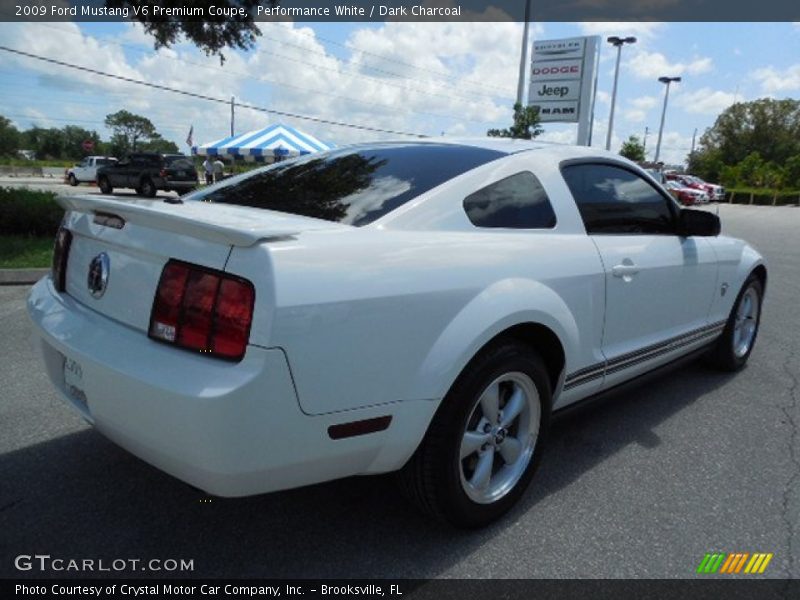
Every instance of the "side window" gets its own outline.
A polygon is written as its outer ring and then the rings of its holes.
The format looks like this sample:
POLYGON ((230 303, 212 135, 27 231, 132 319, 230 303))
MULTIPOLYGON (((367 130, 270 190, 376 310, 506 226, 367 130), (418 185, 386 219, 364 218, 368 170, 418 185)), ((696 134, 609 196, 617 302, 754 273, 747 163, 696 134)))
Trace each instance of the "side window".
POLYGON ((669 201, 647 181, 627 169, 607 164, 578 164, 562 167, 562 174, 573 196, 589 234, 674 234, 676 230, 676 218, 669 201))
POLYGON ((491 228, 544 229, 553 228, 556 224, 556 217, 546 193, 538 179, 531 172, 521 172, 489 185, 466 197, 464 201, 464 208, 470 221, 477 227, 491 228))

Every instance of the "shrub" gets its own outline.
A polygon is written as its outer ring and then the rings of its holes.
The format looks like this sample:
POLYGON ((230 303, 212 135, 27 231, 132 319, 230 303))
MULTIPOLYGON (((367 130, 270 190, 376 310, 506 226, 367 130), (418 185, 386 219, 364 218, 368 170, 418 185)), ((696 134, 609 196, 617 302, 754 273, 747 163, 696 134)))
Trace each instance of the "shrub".
POLYGON ((56 193, 16 188, 0 187, 0 234, 7 235, 21 235, 54 237, 65 212, 55 201, 56 193))
POLYGON ((752 204, 759 206, 771 206, 800 205, 800 191, 786 192, 778 192, 775 190, 761 190, 749 188, 739 189, 728 190, 729 194, 728 201, 731 202, 730 193, 733 193, 732 204, 751 204, 751 193, 752 195, 752 204))

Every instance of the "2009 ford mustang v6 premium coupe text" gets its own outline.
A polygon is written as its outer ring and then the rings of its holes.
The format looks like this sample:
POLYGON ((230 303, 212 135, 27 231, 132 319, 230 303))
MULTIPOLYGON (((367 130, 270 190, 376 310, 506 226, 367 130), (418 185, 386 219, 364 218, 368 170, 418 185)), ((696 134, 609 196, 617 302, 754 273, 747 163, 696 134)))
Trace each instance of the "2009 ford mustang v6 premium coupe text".
POLYGON ((720 235, 719 218, 710 212, 679 208, 668 192, 634 164, 606 151, 533 142, 485 139, 357 145, 269 165, 176 199, 128 201, 99 196, 60 198, 66 214, 56 240, 52 274, 34 286, 27 304, 51 380, 64 398, 101 432, 132 453, 196 487, 220 496, 240 496, 285 489, 352 475, 398 471, 403 490, 425 511, 463 527, 483 525, 507 511, 522 495, 538 466, 552 413, 701 350, 712 364, 731 371, 744 366, 754 346, 768 276, 761 256, 746 243, 720 235))

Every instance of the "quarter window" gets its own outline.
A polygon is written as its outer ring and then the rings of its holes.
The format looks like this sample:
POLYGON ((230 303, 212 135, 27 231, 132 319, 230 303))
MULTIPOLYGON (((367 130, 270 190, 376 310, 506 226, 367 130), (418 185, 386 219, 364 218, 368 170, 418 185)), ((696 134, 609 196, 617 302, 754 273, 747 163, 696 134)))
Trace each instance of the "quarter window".
POLYGON ((563 167, 562 174, 575 200, 588 234, 675 234, 675 214, 671 202, 647 181, 629 170, 609 164, 576 164, 563 167))
POLYGON ((491 184, 466 197, 464 201, 464 208, 470 221, 477 227, 491 228, 544 229, 554 228, 556 221, 556 217, 548 197, 539 180, 531 172, 521 172, 491 184))

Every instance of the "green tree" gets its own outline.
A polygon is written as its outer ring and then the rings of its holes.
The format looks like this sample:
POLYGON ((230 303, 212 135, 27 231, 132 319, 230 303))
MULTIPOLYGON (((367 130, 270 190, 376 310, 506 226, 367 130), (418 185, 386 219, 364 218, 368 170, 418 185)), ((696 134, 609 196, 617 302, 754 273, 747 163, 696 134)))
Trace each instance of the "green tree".
POLYGON ((148 141, 157 135, 155 127, 150 120, 145 117, 131 113, 125 110, 121 110, 115 113, 107 115, 105 119, 105 125, 113 130, 112 143, 116 140, 117 147, 123 151, 118 154, 123 155, 128 153, 137 151, 139 140, 148 141))
POLYGON ((33 150, 38 159, 62 159, 64 152, 64 139, 62 130, 57 128, 48 128, 34 127, 23 132, 21 136, 21 145, 24 149, 33 150))
POLYGON ((515 102, 514 109, 514 119, 511 127, 503 129, 491 129, 487 131, 487 135, 491 137, 498 137, 522 139, 531 139, 539 135, 544 131, 540 126, 539 112, 537 107, 527 106, 523 108, 521 104, 515 102))
POLYGON ((721 180, 723 169, 727 167, 719 150, 711 150, 704 152, 695 151, 687 156, 688 172, 694 174, 707 181, 717 181, 721 180))
POLYGON ((788 158, 784 166, 785 172, 785 187, 793 189, 800 190, 800 154, 788 158))
POLYGON ((738 172, 738 185, 755 186, 759 185, 760 179, 760 175, 764 169, 764 161, 759 152, 752 152, 737 164, 738 172))
POLYGON ((737 164, 753 153, 758 153, 763 160, 781 165, 792 156, 800 154, 800 100, 789 99, 779 100, 764 98, 755 101, 735 104, 721 113, 713 126, 706 131, 701 138, 697 152, 699 160, 704 160, 710 155, 719 157, 723 164, 730 165, 737 164))
POLYGON ((171 153, 179 153, 179 147, 173 142, 165 139, 158 134, 155 134, 150 140, 141 144, 139 150, 148 152, 171 153))
MULTIPOLYGON (((720 169, 718 178, 709 180, 713 181, 718 181, 726 187, 735 187, 740 185, 741 174, 738 166, 724 165, 720 169)), ((708 180, 703 175, 699 175, 704 179, 708 180)), ((698 171, 691 171, 694 172, 701 173, 698 171)))
POLYGON ((12 157, 16 156, 17 152, 20 148, 20 133, 8 118, 0 116, 0 156, 8 157, 12 157))
POLYGON ((634 162, 641 162, 645 161, 645 147, 636 135, 631 135, 623 144, 619 153, 622 156, 634 162))
POLYGON ((183 17, 155 18, 152 12, 153 3, 146 0, 106 0, 106 6, 114 8, 127 8, 130 15, 140 23, 146 32, 155 39, 155 48, 168 47, 184 38, 191 42, 208 54, 218 55, 223 62, 224 56, 221 51, 225 48, 251 49, 255 44, 256 38, 262 34, 253 19, 258 5, 273 7, 278 5, 279 0, 215 0, 214 5, 221 9, 226 9, 231 16, 211 16, 207 14, 209 4, 207 0, 183 0, 181 6, 187 8, 204 8, 205 13, 203 18, 183 17), (146 14, 140 10, 137 15, 132 8, 147 6, 149 10, 146 14), (243 16, 231 11, 245 9, 243 16))
POLYGON ((90 131, 81 127, 72 125, 68 125, 62 128, 63 146, 63 154, 62 158, 74 160, 79 160, 88 154, 99 154, 100 138, 96 131, 90 131), (90 151, 83 150, 83 143, 88 140, 94 142, 94 148, 90 151))

